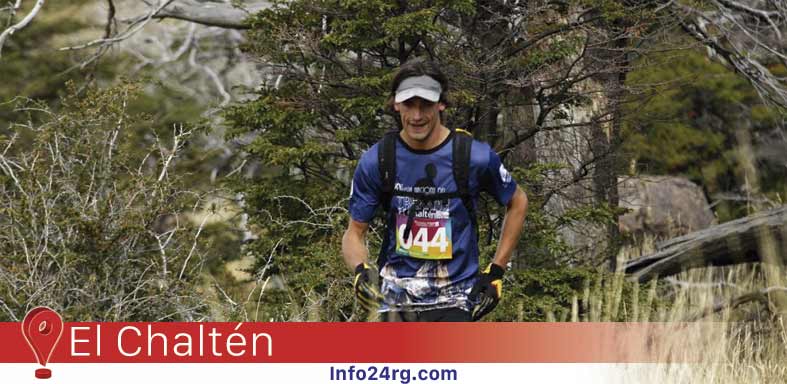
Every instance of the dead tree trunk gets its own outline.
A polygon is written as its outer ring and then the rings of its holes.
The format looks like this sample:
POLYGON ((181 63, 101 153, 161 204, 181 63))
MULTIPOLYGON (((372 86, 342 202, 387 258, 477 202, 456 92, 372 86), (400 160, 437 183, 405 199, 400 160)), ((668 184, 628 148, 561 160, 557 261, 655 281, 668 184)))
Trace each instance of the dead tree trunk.
POLYGON ((682 236, 659 244, 656 253, 626 262, 623 269, 632 281, 646 282, 660 276, 670 276, 689 269, 710 266, 721 266, 752 262, 784 263, 787 249, 787 205, 782 207, 753 215, 682 236))
POLYGON ((694 322, 713 314, 727 310, 731 310, 750 302, 758 302, 767 306, 773 312, 775 312, 775 308, 771 306, 773 301, 771 296, 783 295, 787 292, 787 288, 781 287, 770 287, 743 294, 701 310, 683 319, 686 322, 694 322))

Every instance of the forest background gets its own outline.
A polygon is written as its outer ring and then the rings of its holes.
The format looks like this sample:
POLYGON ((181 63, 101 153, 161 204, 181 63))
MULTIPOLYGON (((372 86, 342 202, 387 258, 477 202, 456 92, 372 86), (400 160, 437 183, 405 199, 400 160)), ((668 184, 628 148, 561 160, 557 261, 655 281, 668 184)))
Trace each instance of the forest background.
MULTIPOLYGON (((500 306, 485 321, 644 321, 730 318, 757 325, 735 335, 766 328, 783 336, 784 291, 780 263, 759 261, 785 259, 784 230, 743 265, 701 268, 715 262, 697 251, 701 260, 660 278, 630 278, 625 263, 663 248, 658 242, 780 209, 787 190, 787 138, 785 134, 787 5, 779 1, 671 1, 335 0, 263 2, 198 1, 40 0, 0 3, 0 127, 0 321, 19 321, 32 306, 49 305, 70 321, 362 321, 368 318, 353 302, 351 276, 340 259, 340 239, 347 222, 348 184, 360 154, 397 124, 396 116, 384 107, 393 70, 408 58, 427 57, 440 62, 452 81, 446 125, 464 128, 494 147, 531 199, 530 211, 500 306)), ((503 211, 487 199, 480 202, 482 264, 494 253, 503 211)), ((723 257, 747 252, 743 242, 727 238, 723 257)), ((369 235, 371 255, 379 249, 381 222, 376 220, 369 235)), ((771 350, 751 347, 748 356, 773 356, 771 350)))

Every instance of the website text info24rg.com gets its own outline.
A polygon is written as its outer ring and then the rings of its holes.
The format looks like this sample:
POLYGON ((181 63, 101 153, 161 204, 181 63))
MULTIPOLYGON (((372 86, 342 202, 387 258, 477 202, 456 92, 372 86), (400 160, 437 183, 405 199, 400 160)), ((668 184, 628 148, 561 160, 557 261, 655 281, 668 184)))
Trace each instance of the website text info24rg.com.
POLYGON ((433 382, 446 381, 457 381, 457 371, 454 369, 419 369, 399 368, 392 368, 388 366, 376 367, 378 366, 370 366, 366 367, 351 365, 348 367, 330 367, 330 381, 389 381, 398 382, 402 384, 407 384, 413 381, 433 382))

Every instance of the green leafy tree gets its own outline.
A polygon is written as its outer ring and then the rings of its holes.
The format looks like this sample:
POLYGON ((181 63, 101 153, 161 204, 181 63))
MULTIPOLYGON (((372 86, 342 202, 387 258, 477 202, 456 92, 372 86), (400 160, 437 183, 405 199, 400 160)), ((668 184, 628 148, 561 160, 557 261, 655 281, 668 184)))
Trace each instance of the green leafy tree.
MULTIPOLYGON (((529 255, 538 251, 544 255, 528 261, 554 267, 573 260, 557 231, 578 219, 614 223, 614 210, 606 194, 552 218, 542 206, 564 188, 585 181, 599 159, 614 151, 615 144, 603 138, 614 110, 623 97, 615 97, 594 111, 593 96, 601 91, 586 80, 607 85, 620 81, 617 72, 626 70, 624 50, 595 51, 589 48, 625 44, 630 33, 614 34, 653 15, 646 10, 627 14, 618 2, 605 2, 602 6, 573 2, 569 4, 523 4, 492 1, 349 1, 323 0, 281 2, 251 18, 246 51, 259 59, 272 79, 257 90, 255 99, 225 109, 229 138, 240 143, 249 163, 262 164, 262 172, 252 180, 237 176, 233 187, 244 195, 251 223, 260 238, 245 248, 258 259, 257 272, 265 276, 277 275, 285 279, 284 290, 262 296, 271 312, 285 319, 355 320, 349 276, 340 258, 340 237, 346 227, 346 206, 352 172, 361 153, 398 124, 397 117, 386 104, 390 79, 398 65, 415 56, 431 57, 442 64, 454 86, 449 92, 451 107, 443 117, 447 126, 469 129, 478 138, 492 143, 520 178, 532 198, 531 221, 521 249, 529 255), (536 162, 533 158, 534 137, 544 132, 570 132, 579 127, 594 133, 598 151, 589 154, 575 170, 571 164, 536 162), (579 122, 570 120, 569 111, 585 108, 593 118, 579 122), (295 311, 280 310, 290 304, 295 311), (592 42, 587 37, 598 31, 592 42)), ((488 201, 482 208, 484 249, 484 258, 493 252, 502 213, 488 201)), ((382 226, 376 221, 370 235, 372 255, 378 250, 382 226)))
POLYGON ((746 180, 744 173, 745 162, 741 155, 741 137, 752 137, 754 147, 774 139, 773 133, 782 129, 779 111, 765 104, 750 84, 720 64, 712 62, 698 52, 688 50, 677 57, 673 54, 655 55, 641 62, 642 69, 632 72, 629 81, 632 87, 647 89, 645 102, 637 105, 626 124, 626 150, 636 162, 639 171, 654 174, 682 174, 702 185, 709 197, 722 202, 716 208, 717 215, 724 221, 748 215, 746 195, 754 201, 766 196, 778 202, 778 195, 785 191, 785 173, 778 164, 763 156, 756 159, 759 172, 754 180, 746 180), (759 185, 762 189, 754 191, 751 185, 759 185))

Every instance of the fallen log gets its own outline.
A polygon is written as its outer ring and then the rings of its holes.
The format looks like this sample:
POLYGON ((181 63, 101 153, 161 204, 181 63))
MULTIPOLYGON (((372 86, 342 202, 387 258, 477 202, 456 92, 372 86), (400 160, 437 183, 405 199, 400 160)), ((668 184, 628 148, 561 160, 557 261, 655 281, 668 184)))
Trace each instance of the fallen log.
POLYGON ((660 276, 670 276, 689 269, 710 266, 722 266, 753 262, 784 263, 787 251, 787 205, 779 208, 759 213, 672 239, 658 244, 656 253, 628 261, 624 264, 623 269, 629 280, 644 283, 660 276))
POLYGON ((762 304, 770 306, 771 301, 769 297, 773 294, 783 294, 787 292, 787 288, 783 287, 769 287, 763 289, 747 293, 713 305, 683 319, 686 322, 693 322, 708 316, 728 309, 732 310, 744 304, 751 302, 758 302, 762 304))

